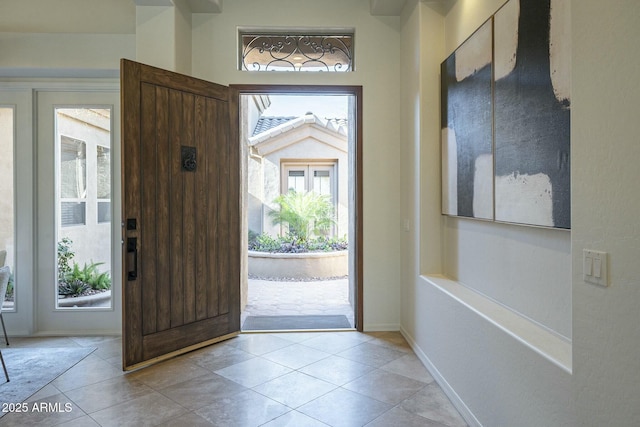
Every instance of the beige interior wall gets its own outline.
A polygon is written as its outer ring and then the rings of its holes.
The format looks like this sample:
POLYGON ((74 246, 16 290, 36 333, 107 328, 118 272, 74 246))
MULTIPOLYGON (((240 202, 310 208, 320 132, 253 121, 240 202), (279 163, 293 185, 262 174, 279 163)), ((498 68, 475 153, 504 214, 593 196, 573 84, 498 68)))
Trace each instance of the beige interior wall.
POLYGON ((640 254, 635 215, 640 200, 635 194, 640 172, 635 163, 638 156, 638 121, 632 117, 637 110, 639 85, 635 84, 640 57, 634 47, 640 40, 640 4, 632 0, 604 3, 597 0, 571 1, 571 18, 567 36, 572 46, 572 228, 571 232, 486 223, 449 218, 438 228, 427 203, 437 186, 427 179, 427 163, 440 152, 434 147, 436 138, 425 121, 417 132, 412 115, 430 115, 426 110, 440 100, 424 77, 503 4, 502 0, 458 0, 449 12, 439 17, 423 3, 416 2, 403 13, 402 41, 406 41, 403 68, 422 74, 419 104, 412 89, 403 91, 403 154, 403 169, 410 170, 419 133, 422 153, 420 176, 414 169, 402 182, 408 184, 408 194, 403 197, 403 215, 411 215, 414 188, 410 183, 421 182, 420 243, 410 236, 403 240, 403 272, 402 331, 471 425, 510 425, 631 426, 637 424, 640 412, 634 401, 639 381, 640 362, 636 356, 640 333, 638 323, 637 260, 640 254), (542 323, 571 339, 573 358, 571 373, 559 368, 464 304, 414 274, 415 261, 405 256, 421 257, 422 273, 446 273, 474 289, 494 297, 505 290, 513 295, 498 295, 499 301, 520 314, 531 303, 548 312, 535 314, 542 323), (609 286, 605 288, 584 282, 582 249, 600 250, 608 253, 609 286), (438 270, 438 255, 429 252, 429 243, 440 228, 443 232, 442 269, 438 270), (422 65, 415 65, 415 51, 419 51, 422 65))
POLYGON ((238 0, 225 3, 223 14, 197 14, 193 16, 193 74, 198 77, 224 84, 233 84, 363 85, 363 117, 364 157, 363 161, 364 287, 364 328, 371 330, 397 330, 400 322, 400 294, 399 290, 401 221, 400 216, 400 93, 400 55, 399 51, 400 23, 399 17, 375 17, 370 15, 368 2, 356 1, 330 0, 321 2, 306 0, 293 3, 285 0, 272 0, 268 2, 253 0, 238 0), (253 73, 237 71, 237 27, 293 27, 337 27, 356 28, 356 71, 352 73, 253 73))

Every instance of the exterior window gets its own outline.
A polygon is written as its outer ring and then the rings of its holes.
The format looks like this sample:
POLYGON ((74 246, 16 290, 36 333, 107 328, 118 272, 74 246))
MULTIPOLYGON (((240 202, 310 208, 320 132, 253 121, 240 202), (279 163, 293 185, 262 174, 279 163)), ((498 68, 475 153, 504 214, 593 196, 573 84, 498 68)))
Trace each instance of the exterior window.
POLYGON ((283 194, 294 189, 297 192, 304 192, 313 191, 319 194, 330 196, 334 204, 337 203, 336 179, 335 174, 337 163, 325 161, 324 162, 302 163, 282 163, 283 179, 283 184, 281 190, 283 194))
POLYGON ((61 204, 61 224, 63 227, 83 225, 86 223, 86 202, 66 202, 62 201, 61 204))
POLYGON ((14 138, 15 107, 0 107, 0 153, 0 195, 0 249, 0 267, 7 265, 12 269, 8 287, 5 295, 0 295, 0 304, 5 311, 14 310, 15 283, 13 274, 15 270, 14 259, 14 247, 15 243, 14 236, 15 225, 14 214, 14 138))
POLYGON ((353 51, 353 33, 342 34, 322 34, 245 32, 241 31, 239 35, 240 45, 240 57, 239 69, 243 71, 299 71, 349 72, 354 70, 353 51))
POLYGON ((97 219, 98 223, 107 223, 111 221, 111 203, 107 201, 108 202, 105 202, 99 201, 97 205, 97 212, 98 214, 97 219))
MULTIPOLYGON (((282 178, 281 191, 282 195, 292 190, 298 193, 313 192, 327 196, 334 206, 334 213, 337 214, 338 210, 337 178, 336 174, 337 168, 337 161, 333 160, 328 160, 312 162, 299 162, 289 160, 282 163, 281 168, 282 178)), ((337 229, 333 225, 329 231, 329 235, 334 235, 337 229)))
POLYGON ((288 170, 288 180, 287 191, 293 190, 297 192, 302 192, 306 191, 305 170, 288 170))
POLYGON ((71 226, 84 225, 86 222, 86 196, 87 192, 86 179, 86 143, 82 141, 64 136, 62 136, 60 146, 60 187, 61 209, 61 226, 71 226))
POLYGON ((331 178, 329 170, 313 170, 313 189, 318 193, 324 195, 332 195, 331 186, 331 178))
POLYGON ((97 219, 98 223, 111 222, 111 205, 110 201, 111 195, 111 175, 110 148, 99 145, 97 146, 96 165, 97 202, 97 219))
POLYGON ((56 117, 55 126, 58 145, 58 155, 56 166, 58 191, 57 268, 57 309, 87 309, 111 306, 111 245, 111 141, 112 113, 111 108, 62 108, 55 108, 56 117), (75 299, 93 294, 94 298, 89 306, 79 306, 75 299))

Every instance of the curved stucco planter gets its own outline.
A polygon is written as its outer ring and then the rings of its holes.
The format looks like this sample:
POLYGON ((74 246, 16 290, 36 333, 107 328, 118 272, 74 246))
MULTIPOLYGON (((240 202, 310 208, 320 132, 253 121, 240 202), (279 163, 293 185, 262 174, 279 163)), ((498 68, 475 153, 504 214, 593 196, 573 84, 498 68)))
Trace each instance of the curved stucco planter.
POLYGON ((107 291, 94 294, 94 295, 85 296, 68 298, 62 298, 58 299, 58 307, 99 307, 104 306, 108 304, 111 298, 111 290, 107 290, 107 291))
POLYGON ((319 252, 299 253, 268 253, 264 252, 248 251, 248 266, 249 274, 263 278, 277 278, 284 277, 302 279, 318 278, 339 277, 348 275, 348 251, 319 252))

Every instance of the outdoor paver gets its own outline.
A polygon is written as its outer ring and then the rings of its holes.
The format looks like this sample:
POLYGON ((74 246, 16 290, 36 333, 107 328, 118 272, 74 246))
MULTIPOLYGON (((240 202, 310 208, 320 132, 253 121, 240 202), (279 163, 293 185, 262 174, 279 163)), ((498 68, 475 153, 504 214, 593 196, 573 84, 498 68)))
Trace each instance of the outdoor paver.
POLYGON ((295 315, 345 315, 351 324, 354 325, 354 310, 349 301, 349 285, 348 278, 312 281, 275 281, 254 279, 250 278, 248 284, 248 302, 242 313, 241 325, 247 317, 252 316, 295 315))

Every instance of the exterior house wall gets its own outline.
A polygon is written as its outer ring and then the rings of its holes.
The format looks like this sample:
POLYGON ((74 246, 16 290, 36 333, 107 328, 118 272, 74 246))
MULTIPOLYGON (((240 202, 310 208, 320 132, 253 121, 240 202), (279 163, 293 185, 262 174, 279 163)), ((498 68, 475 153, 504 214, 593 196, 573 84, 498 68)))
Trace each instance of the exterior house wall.
MULTIPOLYGON (((266 232, 273 236, 282 234, 282 226, 273 224, 268 212, 279 209, 273 202, 282 192, 282 184, 285 177, 282 170, 283 163, 311 163, 321 161, 336 162, 336 168, 334 169, 337 223, 333 235, 341 238, 348 234, 348 162, 347 139, 346 135, 327 131, 318 127, 314 124, 305 124, 299 127, 284 132, 261 143, 275 146, 274 151, 264 148, 268 152, 262 157, 253 156, 249 162, 249 179, 254 178, 263 185, 257 189, 257 184, 250 183, 249 197, 250 201, 249 224, 250 230, 257 232, 266 232), (260 228, 250 228, 258 226, 259 223, 260 228), (259 214, 258 218, 252 217, 259 214)), ((263 148, 257 143, 254 150, 261 153, 263 148)))
POLYGON ((246 95, 241 103, 241 120, 246 121, 242 126, 246 126, 241 136, 245 145, 244 150, 248 154, 247 163, 247 198, 246 207, 248 223, 248 232, 260 233, 262 229, 262 212, 264 185, 262 167, 262 158, 250 152, 248 138, 243 134, 250 134, 256 126, 262 113, 271 103, 270 99, 268 95, 246 95))
POLYGON ((248 197, 247 206, 248 228, 250 232, 258 234, 264 231, 263 223, 265 196, 265 183, 264 178, 265 174, 263 165, 264 159, 258 156, 249 156, 248 163, 247 189, 248 197))
MULTIPOLYGON (((58 242, 65 236, 72 240, 71 250, 76 254, 73 260, 81 267, 86 263, 87 265, 100 262, 105 264, 98 266, 99 272, 110 271, 111 261, 110 244, 111 222, 98 222, 98 215, 97 180, 99 179, 97 171, 97 146, 111 148, 110 119, 93 114, 92 125, 83 120, 76 120, 73 115, 59 114, 56 124, 58 136, 65 136, 85 142, 86 146, 86 208, 85 225, 61 226, 58 221, 58 242)), ((56 197, 58 209, 60 200, 56 197)))

